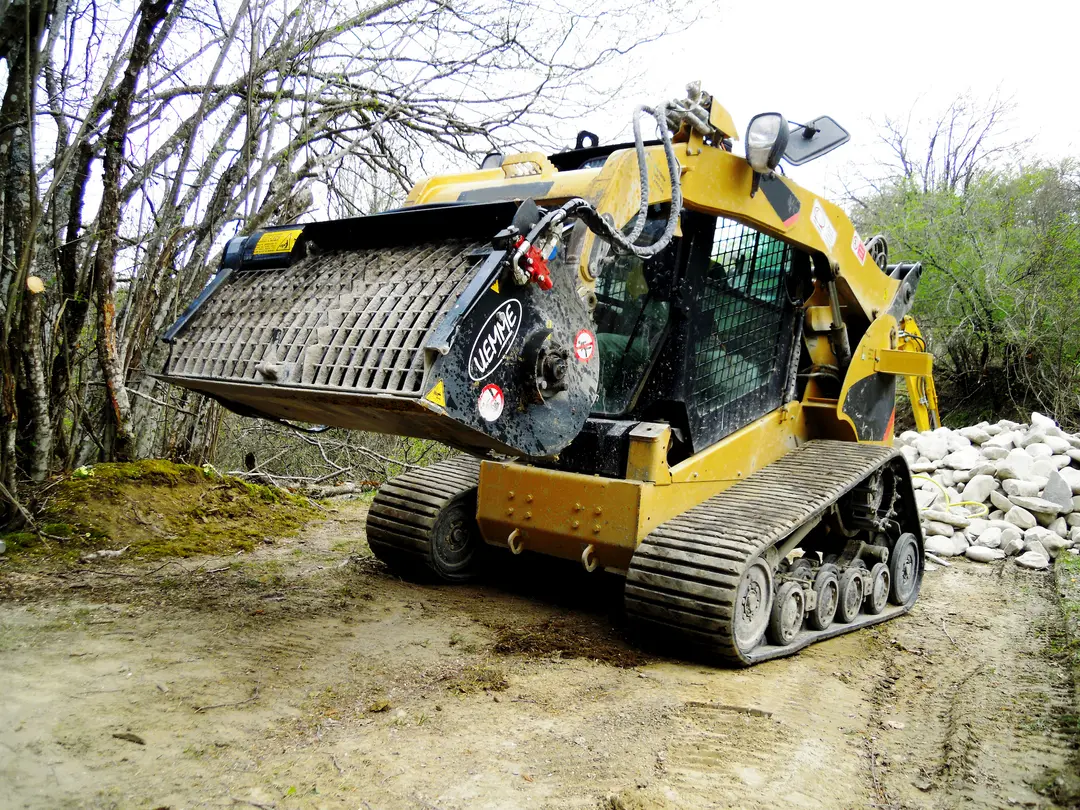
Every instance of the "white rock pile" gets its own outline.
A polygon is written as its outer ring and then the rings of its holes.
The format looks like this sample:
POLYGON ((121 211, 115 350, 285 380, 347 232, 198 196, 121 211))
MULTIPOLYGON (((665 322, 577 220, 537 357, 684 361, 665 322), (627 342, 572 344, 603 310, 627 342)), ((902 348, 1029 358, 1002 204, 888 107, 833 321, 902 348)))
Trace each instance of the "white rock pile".
POLYGON ((991 424, 986 422, 957 430, 942 428, 922 433, 907 430, 895 439, 895 446, 903 453, 911 469, 928 552, 940 557, 963 556, 982 563, 1015 557, 1015 564, 1032 569, 1045 569, 1060 553, 1080 554, 1080 435, 1063 432, 1051 418, 1032 412, 1030 425, 1004 420, 991 424))

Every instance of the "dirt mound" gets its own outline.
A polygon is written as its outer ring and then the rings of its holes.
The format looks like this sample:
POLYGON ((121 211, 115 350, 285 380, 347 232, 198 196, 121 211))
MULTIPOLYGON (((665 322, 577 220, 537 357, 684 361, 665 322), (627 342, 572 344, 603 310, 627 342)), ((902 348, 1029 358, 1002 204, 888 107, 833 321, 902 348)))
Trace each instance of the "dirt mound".
POLYGON ((502 655, 519 655, 535 658, 559 657, 564 658, 586 658, 619 667, 630 668, 649 663, 652 659, 639 651, 604 637, 585 622, 572 618, 554 618, 526 625, 506 626, 488 624, 497 633, 493 652, 502 655))
POLYGON ((4 536, 9 552, 40 554, 73 560, 91 551, 127 548, 126 555, 150 558, 252 550, 256 544, 295 533, 315 510, 305 501, 278 490, 220 475, 210 468, 180 465, 158 459, 128 463, 104 464, 81 468, 72 474, 48 482, 33 493, 30 503, 39 531, 10 533, 4 536))

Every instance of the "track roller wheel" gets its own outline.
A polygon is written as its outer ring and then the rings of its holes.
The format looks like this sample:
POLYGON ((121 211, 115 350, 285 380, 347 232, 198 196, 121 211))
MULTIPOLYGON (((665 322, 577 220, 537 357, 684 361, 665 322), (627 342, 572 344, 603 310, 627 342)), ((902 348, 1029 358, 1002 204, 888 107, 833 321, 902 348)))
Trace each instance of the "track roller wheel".
POLYGON ((874 565, 869 574, 870 582, 870 591, 865 600, 864 609, 867 614, 877 615, 886 607, 890 594, 891 577, 889 567, 886 563, 879 562, 874 565))
POLYGON ((741 578, 734 606, 732 632, 735 644, 742 653, 748 653, 761 642, 770 621, 773 592, 773 583, 771 569, 764 560, 758 559, 749 565, 741 578))
POLYGON ((808 620, 811 627, 818 631, 826 630, 833 622, 839 603, 839 584, 838 569, 833 564, 824 564, 818 570, 813 587, 816 597, 816 608, 809 613, 808 620))
POLYGON ((802 558, 794 561, 789 570, 789 576, 800 580, 804 580, 809 583, 813 581, 814 577, 814 567, 808 559, 802 558))
POLYGON ((905 533, 898 538, 891 552, 889 565, 891 579, 890 600, 894 605, 905 606, 911 603, 917 595, 921 583, 922 569, 922 559, 919 547, 913 534, 905 533))
POLYGON ((845 570, 839 580, 839 595, 836 618, 841 623, 851 623, 858 615, 863 601, 865 569, 860 566, 852 566, 845 570))
POLYGON ((784 647, 791 642, 800 631, 805 617, 806 596, 798 583, 789 581, 782 584, 778 590, 774 599, 767 631, 768 640, 772 643, 784 647))

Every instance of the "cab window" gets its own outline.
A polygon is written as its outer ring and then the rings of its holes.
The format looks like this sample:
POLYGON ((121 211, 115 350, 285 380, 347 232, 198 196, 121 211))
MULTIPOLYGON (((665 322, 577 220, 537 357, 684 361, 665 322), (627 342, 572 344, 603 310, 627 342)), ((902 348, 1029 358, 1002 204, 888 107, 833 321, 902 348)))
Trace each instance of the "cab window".
MULTIPOLYGON (((675 241, 658 256, 646 259, 631 255, 618 254, 607 258, 596 284, 597 306, 594 314, 601 365, 600 389, 593 413, 605 415, 621 415, 632 407, 634 399, 650 368, 668 324, 670 313, 670 289, 661 289, 667 276, 663 271, 673 260, 677 247, 675 241)), ((639 242, 645 244, 654 242, 663 232, 667 216, 666 210, 651 213, 639 242)))
POLYGON ((699 414, 718 428, 717 435, 723 435, 780 406, 791 344, 791 319, 786 282, 791 270, 792 248, 782 241, 737 222, 718 217, 703 284, 697 300, 696 324, 690 363, 691 385, 699 414))

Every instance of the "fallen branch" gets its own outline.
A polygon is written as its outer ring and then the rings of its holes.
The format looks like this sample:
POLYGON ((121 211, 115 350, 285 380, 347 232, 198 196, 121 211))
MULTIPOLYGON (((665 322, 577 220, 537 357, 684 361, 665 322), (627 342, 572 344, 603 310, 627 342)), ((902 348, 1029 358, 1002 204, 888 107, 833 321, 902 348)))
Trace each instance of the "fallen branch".
POLYGON ((926 558, 941 566, 946 567, 952 567, 952 564, 948 562, 942 558, 938 556, 928 552, 924 552, 926 558))
POLYGON ((232 802, 238 804, 245 804, 263 810, 273 810, 277 806, 272 803, 264 804, 245 799, 241 799, 234 797, 230 797, 232 802))
POLYGON ((949 633, 945 625, 945 621, 946 620, 942 619, 941 625, 944 633, 949 640, 954 646, 958 646, 957 642, 953 638, 949 633))
POLYGON ((312 497, 317 498, 324 498, 337 497, 352 494, 354 494, 360 490, 354 482, 350 482, 337 486, 319 487, 312 487, 305 492, 312 497))
POLYGON ((12 504, 20 514, 29 526, 36 530, 36 524, 33 518, 27 509, 22 504, 8 489, 1 481, 0 483, 0 494, 12 504))
POLYGON ((259 686, 256 685, 251 696, 247 699, 238 702, 217 704, 199 707, 194 707, 195 713, 202 713, 212 709, 243 706, 258 700, 260 691, 259 686))

